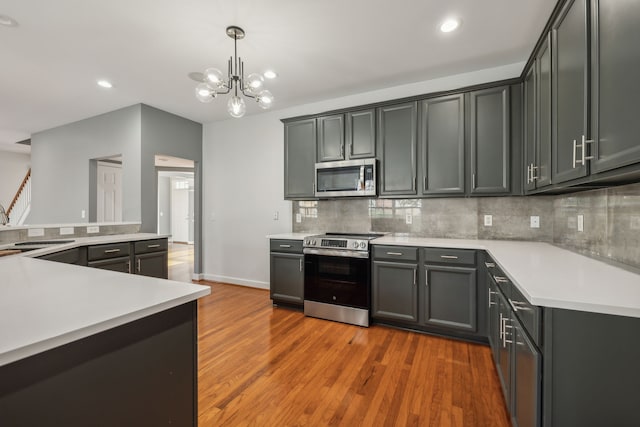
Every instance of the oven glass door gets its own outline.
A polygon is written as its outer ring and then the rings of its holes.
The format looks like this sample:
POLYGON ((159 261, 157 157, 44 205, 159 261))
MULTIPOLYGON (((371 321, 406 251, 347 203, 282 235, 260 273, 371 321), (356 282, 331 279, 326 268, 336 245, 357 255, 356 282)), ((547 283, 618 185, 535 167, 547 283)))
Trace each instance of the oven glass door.
POLYGON ((370 262, 368 258, 356 258, 309 254, 305 254, 304 293, 305 300, 369 309, 370 295, 370 262))

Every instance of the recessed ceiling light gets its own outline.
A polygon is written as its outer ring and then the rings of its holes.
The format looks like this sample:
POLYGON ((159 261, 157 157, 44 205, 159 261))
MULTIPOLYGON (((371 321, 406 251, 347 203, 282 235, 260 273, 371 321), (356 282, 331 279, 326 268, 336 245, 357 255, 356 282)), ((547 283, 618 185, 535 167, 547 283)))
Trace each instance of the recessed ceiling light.
POLYGON ((277 73, 275 71, 271 70, 268 70, 263 73, 263 74, 265 78, 269 79, 273 79, 277 77, 277 73))
POLYGON ((14 19, 9 16, 0 14, 0 25, 10 27, 16 27, 18 26, 18 22, 14 19))
POLYGON ((97 83, 98 85, 104 88, 111 88, 113 87, 112 83, 106 80, 102 79, 100 80, 98 80, 97 83))
POLYGON ((457 18, 449 18, 451 19, 447 19, 440 25, 440 30, 445 33, 451 32, 455 30, 460 27, 461 21, 461 20, 457 18))

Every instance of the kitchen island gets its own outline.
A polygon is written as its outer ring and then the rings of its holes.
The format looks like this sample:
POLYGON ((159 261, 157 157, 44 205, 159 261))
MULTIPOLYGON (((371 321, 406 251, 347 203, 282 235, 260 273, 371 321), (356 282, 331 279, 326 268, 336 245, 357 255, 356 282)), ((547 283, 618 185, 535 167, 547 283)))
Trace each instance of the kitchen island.
POLYGON ((8 257, 0 261, 0 425, 139 425, 197 425, 197 299, 210 293, 210 287, 76 266, 23 257, 8 257))

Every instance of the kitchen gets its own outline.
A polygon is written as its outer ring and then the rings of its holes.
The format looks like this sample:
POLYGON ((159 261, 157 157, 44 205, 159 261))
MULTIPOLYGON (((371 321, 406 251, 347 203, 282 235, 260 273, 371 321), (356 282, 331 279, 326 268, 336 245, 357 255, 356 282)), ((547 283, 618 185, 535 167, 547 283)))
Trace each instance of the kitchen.
MULTIPOLYGON (((566 195, 530 197, 416 199, 411 197, 400 199, 378 199, 373 207, 363 200, 292 202, 284 200, 282 187, 284 166, 282 152, 284 130, 280 119, 315 114, 352 107, 509 79, 520 76, 546 21, 551 14, 555 2, 548 2, 544 13, 533 7, 531 13, 539 17, 538 27, 531 30, 531 37, 517 64, 504 63, 493 68, 487 63, 472 73, 461 69, 455 72, 447 71, 419 83, 407 84, 415 79, 397 77, 391 88, 351 93, 343 89, 341 96, 256 115, 249 115, 239 120, 223 120, 210 123, 210 119, 195 120, 204 123, 202 156, 204 193, 202 215, 203 226, 202 243, 203 258, 200 278, 264 288, 269 287, 269 242, 264 236, 295 231, 316 234, 328 231, 368 232, 372 230, 438 237, 527 239, 567 244, 577 249, 590 249, 595 241, 600 246, 592 252, 620 254, 627 263, 638 259, 631 238, 638 235, 629 219, 629 228, 620 230, 613 226, 615 218, 630 210, 633 217, 633 201, 637 194, 637 187, 619 187, 592 193, 570 193, 566 195), (585 235, 574 233, 569 217, 578 215, 579 200, 584 202, 585 235), (412 224, 406 224, 407 202, 400 207, 400 200, 419 200, 411 207, 412 224), (540 216, 540 229, 534 229, 528 226, 529 216, 540 216), (490 228, 483 225, 485 215, 492 215, 495 224, 490 228), (382 215, 370 217, 369 212, 381 211, 382 215), (296 214, 301 214, 301 222, 296 222, 296 214), (614 202, 611 209, 605 207, 610 201, 614 202), (501 204, 495 210, 492 202, 501 204), (329 229, 328 224, 342 229, 329 229), (238 198, 239 188, 244 196, 238 198), (385 217, 385 210, 392 212, 385 217)), ((220 43, 220 55, 202 55, 202 63, 179 71, 181 89, 178 96, 191 96, 194 84, 185 77, 186 73, 221 61, 232 47, 221 29, 235 22, 228 22, 222 23, 208 33, 220 43)), ((238 44, 249 69, 257 54, 248 50, 252 43, 260 43, 260 38, 246 25, 247 38, 238 44)), ((271 88, 276 96, 288 85, 283 77, 273 82, 271 88)), ((405 40, 394 40, 393 45, 410 45, 410 36, 405 40)), ((474 21, 465 16, 462 31, 474 21)), ((164 107, 162 103, 149 101, 152 106, 164 107)))

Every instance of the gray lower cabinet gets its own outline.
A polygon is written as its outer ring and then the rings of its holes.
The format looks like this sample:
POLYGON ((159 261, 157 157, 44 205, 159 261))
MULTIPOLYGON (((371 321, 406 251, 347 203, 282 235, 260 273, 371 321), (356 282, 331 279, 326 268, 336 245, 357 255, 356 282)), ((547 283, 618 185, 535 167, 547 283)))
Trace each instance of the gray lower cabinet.
POLYGON ((534 427, 540 425, 541 371, 542 356, 525 332, 524 328, 515 316, 512 316, 512 352, 513 370, 511 416, 513 425, 520 427, 534 427))
POLYGON ((117 257, 93 261, 89 261, 87 265, 90 267, 95 268, 114 271, 126 273, 131 273, 131 258, 128 256, 124 257, 117 257))
POLYGON ((167 239, 153 239, 153 240, 133 242, 134 250, 134 266, 133 271, 135 274, 166 279, 168 278, 168 243, 167 239))
POLYGON ((40 259, 76 265, 87 266, 87 251, 86 247, 78 247, 49 254, 38 257, 40 259))
POLYGON ((302 253, 302 241, 294 240, 283 240, 275 239, 270 242, 271 251, 270 254, 270 296, 274 304, 282 304, 302 307, 304 300, 304 256, 302 253))
POLYGON ((392 196, 416 195, 417 167, 417 102, 404 103, 377 108, 377 150, 380 162, 378 177, 379 181, 379 196, 392 196))
POLYGON ((511 117, 510 86, 502 86, 493 88, 470 92, 470 160, 471 164, 470 189, 470 194, 507 194, 511 192, 511 117))
POLYGON ((88 267, 97 268, 121 272, 128 273, 132 273, 131 258, 131 246, 130 242, 118 242, 120 243, 115 243, 87 246, 88 260, 88 267))
POLYGON ((591 120, 593 140, 591 154, 594 159, 590 161, 591 173, 597 173, 640 162, 640 139, 637 124, 639 109, 637 101, 640 96, 640 58, 637 53, 640 36, 640 1, 591 0, 591 73, 591 120))
POLYGON ((424 324, 450 329, 472 332, 477 331, 477 287, 476 268, 468 267, 437 265, 426 264, 425 269, 425 289, 422 310, 424 324))
POLYGON ((373 265, 372 296, 372 314, 373 318, 415 323, 418 321, 418 301, 417 282, 418 266, 416 262, 410 263, 374 260, 373 265))
POLYGON ((309 199, 315 197, 315 177, 314 179, 316 156, 316 119, 305 119, 289 122, 285 122, 284 127, 285 136, 284 141, 284 193, 285 199, 309 199))
POLYGON ((424 100, 419 103, 419 138, 420 170, 422 178, 420 182, 422 195, 453 194, 465 194, 465 159, 464 94, 454 95, 424 100))
POLYGON ((553 54, 552 69, 553 89, 552 93, 553 99, 552 179, 555 184, 586 176, 588 171, 586 164, 588 134, 587 111, 588 97, 587 0, 569 0, 552 27, 552 50, 553 54))

